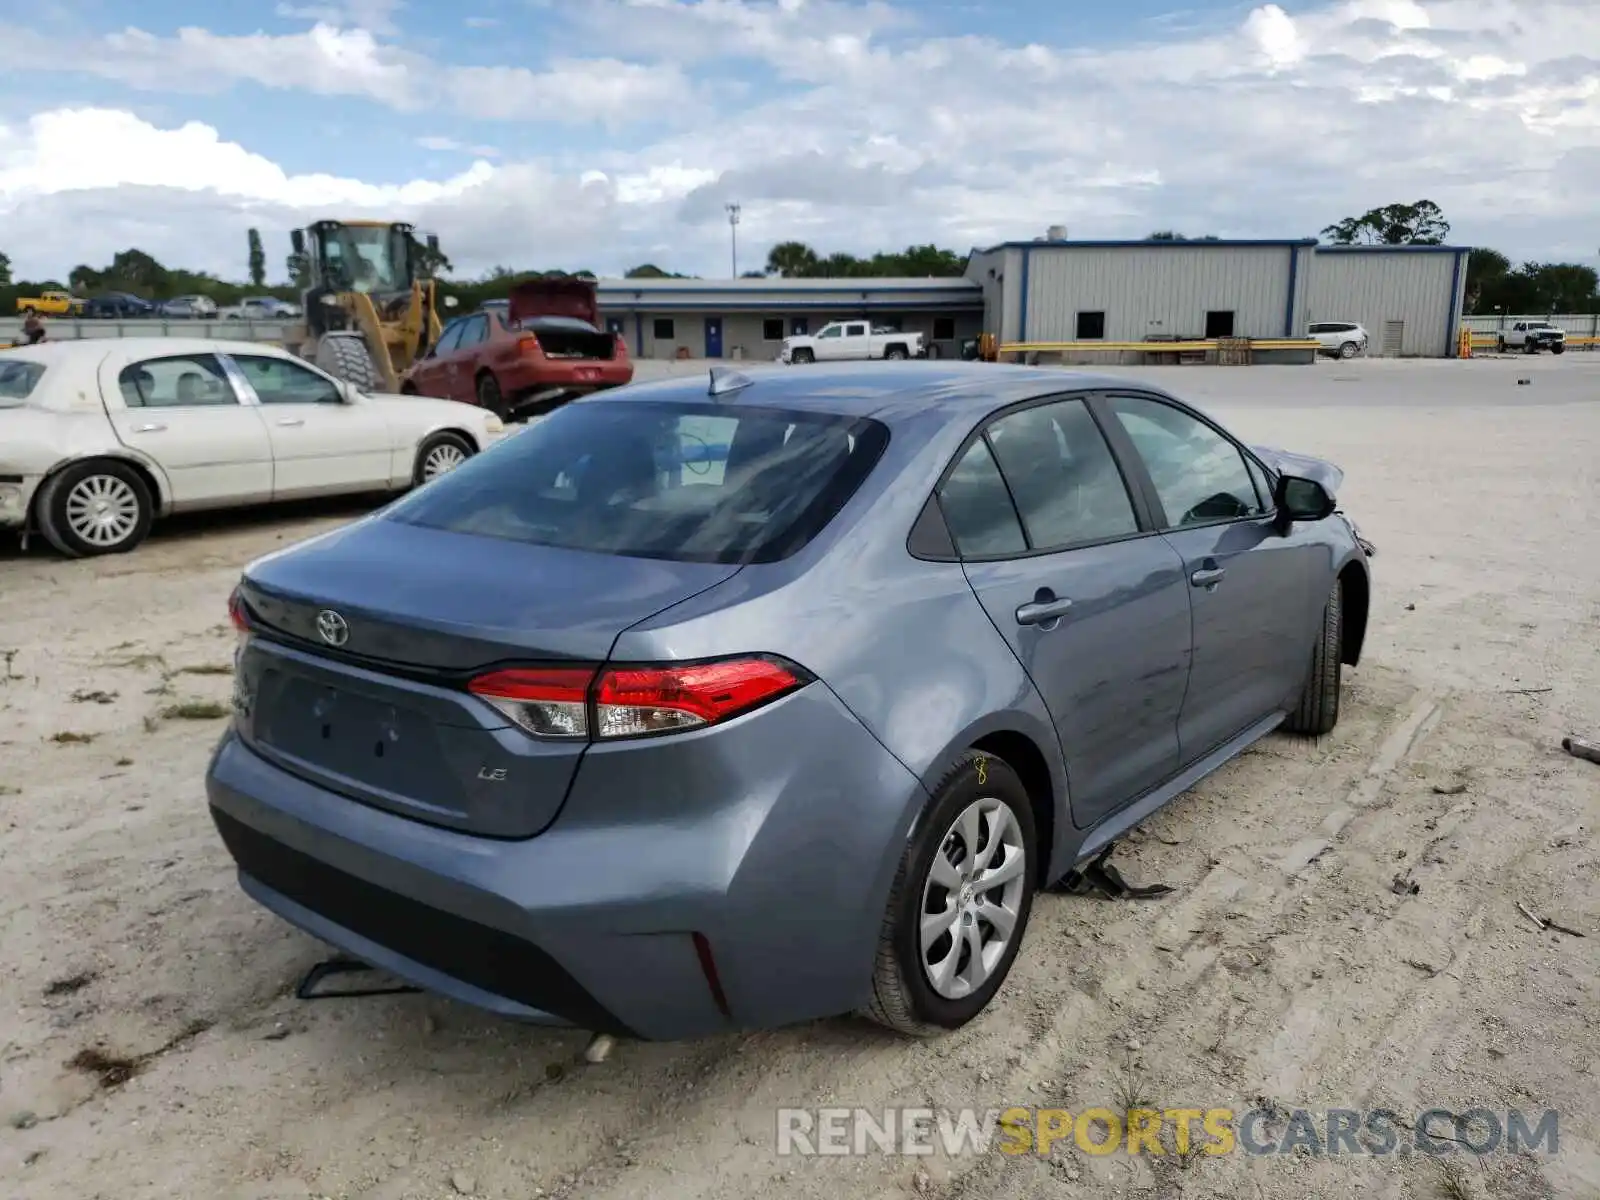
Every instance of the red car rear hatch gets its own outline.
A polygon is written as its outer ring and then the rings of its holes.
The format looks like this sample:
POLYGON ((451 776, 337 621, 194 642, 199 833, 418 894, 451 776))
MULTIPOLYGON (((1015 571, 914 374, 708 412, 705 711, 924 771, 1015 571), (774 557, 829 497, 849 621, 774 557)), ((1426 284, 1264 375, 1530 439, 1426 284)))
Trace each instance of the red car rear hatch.
POLYGON ((596 284, 590 280, 567 278, 553 278, 528 281, 516 285, 510 290, 508 318, 513 325, 531 318, 554 316, 577 318, 598 327, 599 317, 596 284))

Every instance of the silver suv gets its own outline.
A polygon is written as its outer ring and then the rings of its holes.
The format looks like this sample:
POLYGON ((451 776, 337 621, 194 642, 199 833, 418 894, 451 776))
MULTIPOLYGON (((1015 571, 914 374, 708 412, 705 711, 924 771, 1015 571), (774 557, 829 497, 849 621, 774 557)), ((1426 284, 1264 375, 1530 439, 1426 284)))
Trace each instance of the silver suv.
POLYGON ((1308 336, 1319 343, 1319 353, 1333 354, 1342 359, 1351 359, 1366 351, 1370 336, 1361 324, 1353 322, 1316 322, 1308 325, 1308 336))

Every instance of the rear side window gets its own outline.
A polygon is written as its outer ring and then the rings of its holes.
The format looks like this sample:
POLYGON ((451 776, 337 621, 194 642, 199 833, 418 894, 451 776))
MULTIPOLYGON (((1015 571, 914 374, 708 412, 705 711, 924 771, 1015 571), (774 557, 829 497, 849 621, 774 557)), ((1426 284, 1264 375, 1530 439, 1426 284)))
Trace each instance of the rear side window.
POLYGON ((127 366, 119 373, 119 387, 125 404, 131 408, 215 406, 237 404, 237 397, 217 358, 210 353, 147 360, 127 366))
POLYGON ((958 553, 965 558, 978 558, 1021 553, 1027 549, 1027 542, 1005 482, 984 438, 973 442, 946 480, 939 493, 939 503, 958 553))
POLYGON ((31 394, 46 371, 45 365, 33 362, 0 360, 0 407, 15 407, 21 405, 31 394))
POLYGON ((565 407, 390 507, 387 519, 465 534, 609 554, 672 560, 727 563, 776 561, 800 549, 827 525, 872 470, 888 441, 888 429, 877 421, 825 414, 698 403, 644 402, 578 402, 565 407))
POLYGON ((1109 448, 1083 401, 1072 399, 1016 411, 993 422, 988 436, 1034 550, 1054 550, 1137 534, 1138 524, 1126 487, 1109 448))

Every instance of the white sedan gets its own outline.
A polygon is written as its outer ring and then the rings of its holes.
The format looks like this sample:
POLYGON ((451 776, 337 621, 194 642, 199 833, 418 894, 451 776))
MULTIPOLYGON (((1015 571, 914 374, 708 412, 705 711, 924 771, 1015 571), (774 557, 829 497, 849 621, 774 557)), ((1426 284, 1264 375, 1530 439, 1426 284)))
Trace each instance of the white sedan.
POLYGON ((0 351, 0 530, 37 531, 62 553, 73 557, 130 551, 146 537, 154 519, 174 513, 348 493, 399 493, 452 469, 505 434, 499 418, 475 406, 446 400, 367 394, 281 349, 256 343, 186 338, 151 337, 50 342, 0 351))

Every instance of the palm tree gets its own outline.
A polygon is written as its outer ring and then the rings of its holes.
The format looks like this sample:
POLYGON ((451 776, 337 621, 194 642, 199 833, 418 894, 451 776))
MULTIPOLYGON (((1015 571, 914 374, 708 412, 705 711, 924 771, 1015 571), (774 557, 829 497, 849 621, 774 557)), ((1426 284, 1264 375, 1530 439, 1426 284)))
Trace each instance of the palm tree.
POLYGON ((818 256, 812 248, 798 241, 789 241, 774 245, 769 252, 766 267, 767 273, 787 278, 801 277, 813 273, 818 265, 818 256))

